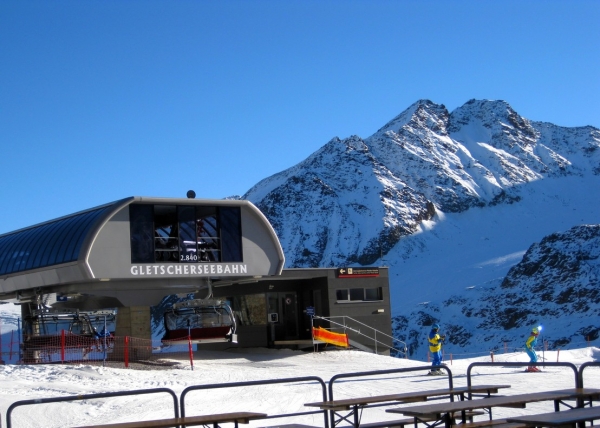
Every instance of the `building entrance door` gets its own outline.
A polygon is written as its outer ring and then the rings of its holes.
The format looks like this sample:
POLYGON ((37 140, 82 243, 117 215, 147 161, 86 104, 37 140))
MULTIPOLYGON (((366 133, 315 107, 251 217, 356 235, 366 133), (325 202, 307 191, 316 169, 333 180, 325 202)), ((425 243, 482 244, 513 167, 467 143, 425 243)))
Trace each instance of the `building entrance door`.
POLYGON ((297 297, 295 292, 278 292, 276 293, 267 293, 269 320, 271 325, 270 334, 270 341, 294 340, 298 340, 298 320, 297 297))

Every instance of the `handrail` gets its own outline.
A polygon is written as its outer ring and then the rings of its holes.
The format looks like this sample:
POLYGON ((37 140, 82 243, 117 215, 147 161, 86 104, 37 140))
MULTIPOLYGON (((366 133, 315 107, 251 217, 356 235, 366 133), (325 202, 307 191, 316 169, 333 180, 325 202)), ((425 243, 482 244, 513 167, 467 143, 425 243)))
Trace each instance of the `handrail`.
MULTIPOLYGON (((288 378, 276 379, 272 379, 252 381, 236 382, 201 385, 193 385, 186 388, 181 392, 180 399, 180 407, 182 417, 185 417, 185 398, 188 393, 195 390, 213 389, 222 388, 230 388, 271 384, 282 383, 294 383, 308 381, 316 381, 321 385, 323 401, 327 400, 327 393, 325 383, 320 377, 314 376, 308 376, 304 377, 288 378)), ((329 428, 327 414, 327 410, 310 411, 284 414, 269 415, 264 419, 277 418, 281 418, 289 416, 296 416, 323 413, 324 419, 324 424, 325 428, 329 428)))
POLYGON ((341 316, 324 317, 313 315, 313 320, 315 319, 327 321, 333 324, 341 327, 345 330, 349 330, 362 336, 374 340, 375 344, 375 353, 377 353, 377 344, 380 344, 391 350, 394 350, 400 353, 403 353, 406 358, 407 356, 407 347, 406 343, 401 340, 380 331, 368 325, 350 317, 345 315, 341 316), (345 320, 348 319, 358 324, 370 329, 374 331, 374 337, 370 337, 370 336, 352 328, 346 325, 345 320), (392 347, 376 339, 378 334, 382 335, 392 340, 392 347), (393 346, 394 342, 400 343, 405 347, 402 349, 398 349, 393 346), (342 318, 344 321, 344 325, 332 320, 335 318, 342 318))
POLYGON ((600 367, 600 362, 585 362, 579 367, 578 374, 578 378, 580 387, 583 388, 583 371, 586 367, 593 366, 600 367))
POLYGON ((467 369, 467 386, 470 387, 471 385, 471 372, 472 368, 476 366, 499 367, 508 367, 543 366, 560 366, 567 367, 571 368, 574 372, 575 376, 575 387, 577 388, 582 387, 579 378, 579 373, 577 368, 574 364, 567 362, 543 362, 539 363, 523 362, 474 362, 469 365, 467 369))
POLYGON ((122 396, 133 395, 139 395, 164 392, 168 393, 172 396, 174 405, 174 417, 179 418, 179 409, 176 394, 171 389, 165 388, 154 388, 152 389, 147 389, 101 393, 90 394, 71 396, 67 396, 47 398, 40 398, 28 400, 17 401, 10 405, 6 413, 6 424, 7 428, 12 428, 11 419, 11 414, 14 408, 21 406, 39 404, 71 401, 122 396))
MULTIPOLYGON (((404 368, 383 370, 351 373, 346 373, 334 375, 329 381, 328 391, 329 389, 329 401, 333 401, 333 385, 336 380, 344 378, 370 376, 417 371, 426 370, 428 371, 438 369, 444 369, 448 374, 449 389, 453 390, 453 376, 451 371, 446 365, 438 366, 433 366, 430 365, 426 366, 421 366, 408 368, 404 368)), ((335 411, 331 410, 330 414, 331 426, 335 428, 335 411)), ((453 395, 451 395, 449 400, 454 401, 453 395)))

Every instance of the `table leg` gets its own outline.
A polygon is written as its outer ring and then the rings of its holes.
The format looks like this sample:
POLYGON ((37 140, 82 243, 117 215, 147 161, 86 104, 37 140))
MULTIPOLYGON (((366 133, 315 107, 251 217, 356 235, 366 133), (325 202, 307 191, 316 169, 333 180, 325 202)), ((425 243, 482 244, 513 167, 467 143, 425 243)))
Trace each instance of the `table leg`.
MULTIPOLYGON (((451 428, 452 426, 452 419, 451 412, 450 414, 449 412, 445 414, 444 417, 445 428, 451 428)), ((463 421, 464 423, 464 418, 463 421)))

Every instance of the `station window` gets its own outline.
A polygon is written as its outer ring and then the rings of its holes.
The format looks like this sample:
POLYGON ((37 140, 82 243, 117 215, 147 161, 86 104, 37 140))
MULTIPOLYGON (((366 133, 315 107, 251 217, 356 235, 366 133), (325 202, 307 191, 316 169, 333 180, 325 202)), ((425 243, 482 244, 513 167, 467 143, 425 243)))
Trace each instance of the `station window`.
POLYGON ((145 263, 162 262, 179 263, 230 262, 242 262, 241 231, 241 211, 239 207, 157 205, 146 204, 130 204, 131 263, 145 263))
POLYGON ((352 302, 369 301, 379 301, 383 300, 382 287, 376 288, 362 288, 340 289, 336 289, 336 298, 337 302, 347 302, 354 301, 352 302))

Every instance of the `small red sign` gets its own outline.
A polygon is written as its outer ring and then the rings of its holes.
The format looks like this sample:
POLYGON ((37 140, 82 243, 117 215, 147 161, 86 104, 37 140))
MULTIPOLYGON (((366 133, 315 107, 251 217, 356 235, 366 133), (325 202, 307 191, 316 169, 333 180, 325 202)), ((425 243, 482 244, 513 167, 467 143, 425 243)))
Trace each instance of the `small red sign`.
POLYGON ((355 268, 350 267, 346 268, 338 268, 337 273, 338 278, 347 278, 368 277, 375 277, 379 276, 379 268, 370 267, 364 268, 355 268))

